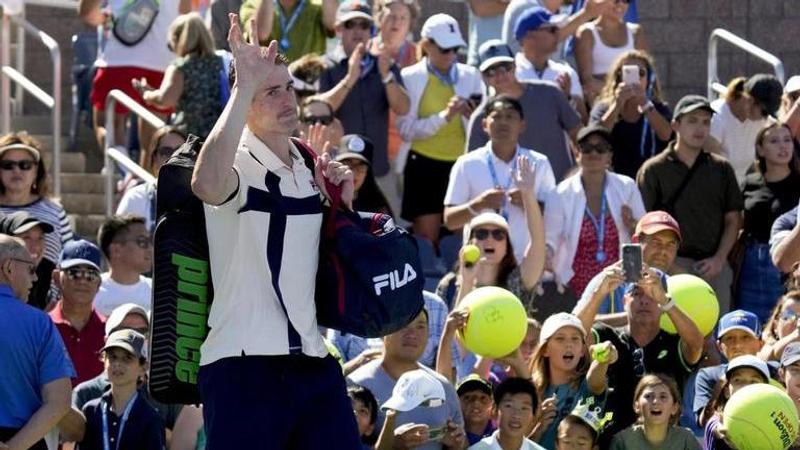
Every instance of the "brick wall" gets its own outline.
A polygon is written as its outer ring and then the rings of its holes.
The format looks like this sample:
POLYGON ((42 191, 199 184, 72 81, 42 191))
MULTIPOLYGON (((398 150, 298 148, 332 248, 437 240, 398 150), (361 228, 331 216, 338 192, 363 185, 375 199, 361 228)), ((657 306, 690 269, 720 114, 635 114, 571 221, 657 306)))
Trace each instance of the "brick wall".
MULTIPOLYGON (((796 45, 800 22, 800 1, 794 0, 638 0, 641 20, 652 51, 656 58, 657 70, 668 100, 673 104, 685 93, 706 93, 707 41, 711 31, 719 27, 727 29, 774 53, 784 61, 787 77, 800 71, 800 46, 796 45)), ((69 70, 72 58, 69 37, 85 28, 74 11, 47 7, 29 6, 27 10, 28 20, 55 38, 61 45, 62 54, 65 115, 69 110, 69 70)), ((767 70, 768 66, 724 43, 719 46, 719 72, 723 81, 738 75, 744 75, 767 70)), ((46 49, 28 38, 26 74, 50 92, 51 64, 46 49)), ((466 33, 467 16, 466 3, 448 0, 419 0, 427 14, 445 12, 457 17, 466 33)), ((26 102, 26 109, 41 111, 41 107, 32 100, 26 102)), ((424 20, 424 16, 417 24, 417 30, 424 20)))

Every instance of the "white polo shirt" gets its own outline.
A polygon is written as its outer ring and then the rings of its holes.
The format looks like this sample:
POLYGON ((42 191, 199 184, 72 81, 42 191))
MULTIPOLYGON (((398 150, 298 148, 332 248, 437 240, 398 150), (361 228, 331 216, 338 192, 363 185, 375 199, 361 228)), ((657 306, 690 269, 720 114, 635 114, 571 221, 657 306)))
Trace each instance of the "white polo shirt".
POLYGON ((568 64, 559 62, 549 59, 545 69, 540 75, 534 68, 533 64, 526 58, 522 52, 518 52, 515 56, 515 62, 516 68, 515 73, 518 80, 523 81, 537 80, 542 81, 550 81, 555 83, 560 87, 556 80, 563 73, 567 73, 570 78, 570 96, 577 98, 583 99, 583 90, 577 72, 568 64))
POLYGON ((288 167, 245 127, 233 166, 239 178, 238 188, 230 200, 219 206, 205 205, 206 225, 215 295, 208 322, 210 331, 201 348, 201 365, 206 365, 225 357, 248 355, 284 355, 292 353, 288 316, 296 332, 297 350, 309 356, 324 357, 327 351, 317 326, 314 298, 322 217, 320 195, 311 172, 305 164, 299 150, 292 145, 293 165, 288 167))
MULTIPOLYGON (((498 441, 499 430, 495 430, 492 435, 481 440, 475 444, 469 447, 469 450, 503 450, 498 441)), ((544 448, 530 439, 524 438, 519 450, 545 450, 544 448)))
MULTIPOLYGON (((507 163, 495 155, 491 149, 491 141, 486 145, 459 157, 452 167, 448 185, 444 200, 444 206, 456 206, 464 204, 479 196, 484 191, 495 188, 496 184, 492 176, 489 166, 489 160, 494 166, 497 180, 503 189, 508 185, 510 190, 516 187, 513 178, 514 158, 507 163)), ((548 158, 544 155, 535 151, 518 146, 516 155, 525 154, 534 165, 535 179, 535 190, 539 201, 543 203, 549 194, 556 186, 555 178, 548 158)), ((507 202, 507 219, 509 223, 511 240, 517 262, 521 262, 530 238, 525 214, 523 208, 507 202)))

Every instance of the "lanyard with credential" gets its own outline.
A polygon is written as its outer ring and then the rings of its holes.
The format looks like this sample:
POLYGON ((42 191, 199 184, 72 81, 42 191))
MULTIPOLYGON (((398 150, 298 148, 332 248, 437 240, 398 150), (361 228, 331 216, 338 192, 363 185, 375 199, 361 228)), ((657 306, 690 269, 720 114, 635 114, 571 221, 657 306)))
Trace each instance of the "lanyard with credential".
MULTIPOLYGON (((115 450, 119 448, 120 442, 125 425, 131 410, 138 396, 138 391, 131 398, 125 408, 122 416, 120 420, 120 424, 118 429, 116 442, 114 448, 115 450)), ((111 450, 109 438, 109 431, 107 413, 107 409, 111 406, 106 402, 102 402, 104 403, 101 408, 102 414, 103 440, 103 446, 104 450, 111 450)))
POLYGON ((606 260, 606 255, 604 251, 605 225, 605 219, 607 204, 605 193, 605 181, 604 181, 602 197, 601 198, 601 208, 599 216, 599 219, 594 217, 587 203, 585 207, 585 214, 587 215, 595 229, 597 236, 597 242, 596 261, 600 263, 606 260))
POLYGON ((278 13, 281 30, 281 36, 279 43, 282 51, 285 52, 290 48, 290 42, 288 38, 289 33, 296 23, 300 15, 304 9, 306 0, 300 0, 299 4, 296 6, 294 11, 288 21, 285 16, 282 7, 278 4, 277 0, 274 1, 275 7, 278 13))
MULTIPOLYGON (((517 165, 517 156, 519 152, 518 149, 512 159, 512 164, 509 176, 504 186, 501 185, 496 172, 492 157, 492 150, 486 155, 487 163, 494 188, 503 188, 504 191, 508 191, 513 181, 514 175, 516 173, 517 165)), ((503 198, 503 206, 501 214, 508 221, 508 210, 507 205, 508 201, 508 197, 506 194, 503 198)))

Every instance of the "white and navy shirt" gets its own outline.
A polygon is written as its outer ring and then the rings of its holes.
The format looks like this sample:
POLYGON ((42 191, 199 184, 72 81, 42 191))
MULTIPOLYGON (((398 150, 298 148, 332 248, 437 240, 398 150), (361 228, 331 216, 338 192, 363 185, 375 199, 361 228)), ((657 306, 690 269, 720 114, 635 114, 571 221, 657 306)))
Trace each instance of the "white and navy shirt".
POLYGON ((201 348, 201 365, 206 365, 226 357, 249 355, 282 355, 299 353, 322 358, 328 353, 317 326, 314 298, 322 219, 321 198, 311 170, 306 166, 299 150, 291 145, 292 166, 288 167, 249 130, 245 128, 235 158, 233 167, 238 176, 238 188, 228 201, 219 206, 205 205, 206 223, 215 296, 209 316, 209 334, 201 348))
MULTIPOLYGON (((534 167, 535 181, 535 191, 538 199, 541 203, 545 202, 549 194, 556 186, 554 173, 547 157, 533 150, 518 146, 517 152, 510 162, 506 162, 496 156, 492 150, 490 141, 486 145, 459 157, 452 168, 444 200, 444 206, 459 206, 471 201, 485 191, 499 186, 508 190, 516 188, 514 181, 515 160, 517 155, 525 155, 534 167), (489 164, 495 167, 496 181, 492 176, 489 164)), ((521 262, 530 239, 530 234, 524 209, 509 202, 501 213, 506 217, 509 223, 511 240, 517 262, 521 262)))

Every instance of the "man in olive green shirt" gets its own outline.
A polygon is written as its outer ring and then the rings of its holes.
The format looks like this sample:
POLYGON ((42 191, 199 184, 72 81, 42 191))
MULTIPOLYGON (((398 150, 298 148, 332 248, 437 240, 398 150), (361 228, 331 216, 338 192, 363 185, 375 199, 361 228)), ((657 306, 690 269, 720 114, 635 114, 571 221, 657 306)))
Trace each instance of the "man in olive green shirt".
POLYGON ((250 19, 257 18, 259 25, 259 42, 264 46, 268 45, 270 41, 275 40, 279 42, 279 51, 288 57, 290 62, 298 59, 308 53, 326 54, 326 39, 335 36, 335 19, 338 0, 245 0, 240 9, 240 17, 247 35, 250 35, 249 25, 250 19))

